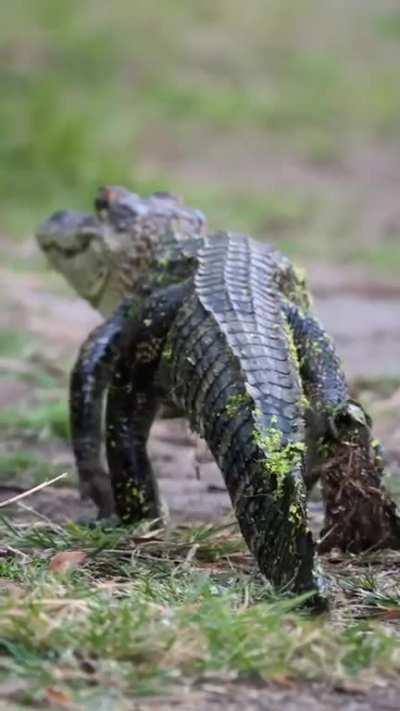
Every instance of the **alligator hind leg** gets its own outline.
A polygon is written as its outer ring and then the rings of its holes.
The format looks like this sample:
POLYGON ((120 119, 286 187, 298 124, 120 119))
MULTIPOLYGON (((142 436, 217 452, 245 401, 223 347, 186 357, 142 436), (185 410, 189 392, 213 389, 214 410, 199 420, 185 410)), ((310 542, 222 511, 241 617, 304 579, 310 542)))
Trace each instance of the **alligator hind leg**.
POLYGON ((395 506, 382 484, 382 462, 380 450, 375 446, 371 433, 371 421, 360 405, 350 399, 347 384, 338 359, 331 342, 316 319, 309 315, 303 315, 296 306, 290 306, 287 311, 288 320, 293 332, 294 341, 300 360, 300 368, 305 392, 310 401, 308 429, 313 434, 308 439, 310 453, 305 480, 309 489, 321 475, 323 500, 325 509, 325 521, 319 551, 326 551, 334 547, 354 552, 375 548, 400 547, 400 521, 395 506))
POLYGON ((307 490, 311 489, 320 477, 326 449, 326 439, 329 434, 332 423, 332 413, 338 408, 347 404, 350 397, 346 379, 333 345, 320 323, 309 313, 303 313, 295 304, 289 304, 286 309, 286 316, 292 333, 294 345, 298 355, 301 376, 303 387, 308 403, 306 410, 307 436, 307 450, 306 465, 304 477, 306 482, 307 490))
MULTIPOLYGON (((101 462, 102 428, 102 417, 104 398, 117 362, 122 379, 131 385, 129 373, 135 363, 144 362, 143 355, 148 349, 148 344, 155 343, 154 339, 158 332, 165 336, 168 325, 187 288, 187 283, 183 281, 182 285, 169 287, 159 291, 139 307, 135 299, 125 299, 111 317, 91 333, 81 348, 71 376, 70 389, 70 417, 71 439, 78 471, 81 491, 84 496, 88 496, 97 504, 99 511, 98 518, 109 518, 115 511, 112 483, 101 462), (142 355, 137 358, 136 345, 142 340, 142 355), (130 359, 124 370, 122 355, 130 359)), ((145 421, 153 406, 148 403, 146 411, 131 398, 130 403, 134 408, 138 407, 145 421)), ((115 426, 114 441, 118 440, 119 429, 115 426)), ((140 369, 140 376, 135 382, 140 384, 143 373, 140 369)), ((159 352, 151 366, 155 369, 159 352)), ((113 403, 120 399, 115 394, 112 398, 113 403)), ((120 405, 115 403, 115 412, 119 412, 120 405)), ((114 384, 118 392, 118 380, 114 384)))

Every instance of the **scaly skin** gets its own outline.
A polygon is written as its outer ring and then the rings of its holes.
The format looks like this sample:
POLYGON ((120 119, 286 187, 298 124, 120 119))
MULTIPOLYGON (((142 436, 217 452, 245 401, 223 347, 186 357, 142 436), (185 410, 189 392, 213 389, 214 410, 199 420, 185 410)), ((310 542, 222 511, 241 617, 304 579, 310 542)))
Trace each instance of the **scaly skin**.
POLYGON ((181 243, 174 233, 165 237, 149 271, 157 275, 157 265, 167 257, 171 265, 183 259, 187 264, 187 279, 174 283, 174 269, 169 270, 162 289, 155 289, 137 317, 126 321, 123 345, 115 362, 107 409, 107 453, 118 513, 126 523, 154 514, 156 503, 152 474, 145 450, 149 427, 154 413, 160 382, 174 403, 186 413, 194 430, 204 437, 223 474, 242 533, 262 572, 277 588, 299 592, 319 590, 319 582, 313 567, 314 544, 307 526, 305 486, 303 476, 304 437, 302 387, 284 327, 283 296, 277 297, 276 281, 278 274, 276 255, 269 245, 260 245, 243 235, 221 234, 181 243))
POLYGON ((38 241, 83 296, 105 313, 123 296, 130 296, 83 346, 71 379, 71 425, 73 441, 82 487, 98 503, 101 515, 109 514, 111 496, 104 483, 106 479, 99 463, 101 432, 101 407, 105 389, 109 385, 107 408, 107 455, 117 512, 124 522, 156 517, 160 511, 156 485, 146 451, 148 433, 159 402, 166 398, 185 411, 195 430, 204 436, 222 471, 242 532, 262 571, 276 586, 298 591, 319 589, 313 566, 313 542, 306 523, 305 481, 311 486, 318 470, 318 451, 314 444, 329 436, 332 410, 350 413, 347 385, 331 343, 311 312, 307 290, 287 259, 269 246, 256 243, 246 236, 226 233, 205 237, 205 223, 196 212, 184 207, 182 223, 178 228, 164 217, 156 223, 149 202, 118 188, 103 189, 96 203, 97 217, 58 212, 39 229, 38 241), (78 276, 61 256, 67 242, 68 259, 76 259, 81 243, 85 245, 86 270, 94 260, 101 276, 98 291, 82 282, 82 263, 78 276), (311 445, 304 463, 304 441, 311 445), (90 242, 81 235, 91 229, 90 242))
MULTIPOLYGON (((260 245, 245 236, 222 233, 213 237, 193 236, 175 229, 163 234, 147 233, 143 239, 132 240, 139 258, 130 259, 130 303, 124 303, 83 348, 73 373, 71 393, 72 433, 80 474, 82 470, 81 452, 91 470, 93 454, 83 432, 88 430, 85 416, 96 403, 97 429, 100 421, 99 393, 112 372, 107 408, 107 454, 117 511, 124 522, 158 513, 158 496, 145 450, 148 433, 162 389, 188 415, 195 430, 203 434, 224 476, 244 536, 262 571, 276 587, 296 591, 319 590, 313 565, 314 545, 307 525, 305 504, 302 389, 293 353, 285 331, 284 296, 278 284, 289 263, 267 245, 260 245)), ((111 199, 116 192, 109 190, 101 195, 101 214, 91 220, 84 215, 81 222, 93 231, 96 218, 103 243, 110 244, 110 234, 126 234, 126 223, 120 224, 120 203, 111 199)), ((48 250, 58 227, 65 231, 69 213, 54 216, 39 232, 39 240, 48 250)), ((79 234, 78 217, 71 215, 72 228, 79 234)), ((101 303, 91 291, 91 303, 101 303)), ((100 298, 106 298, 103 283, 100 298)))
MULTIPOLYGON (((71 432, 82 494, 91 498, 98 505, 100 519, 112 513, 114 504, 109 480, 101 464, 101 420, 102 404, 115 357, 121 347, 123 316, 126 306, 117 307, 123 297, 127 297, 138 306, 137 293, 146 294, 146 256, 163 233, 175 230, 182 237, 205 236, 207 228, 205 217, 198 211, 184 205, 167 193, 158 193, 147 198, 141 198, 123 188, 112 186, 100 190, 95 202, 96 216, 67 212, 56 213, 38 229, 37 238, 50 263, 63 274, 76 290, 106 317, 116 309, 114 316, 93 332, 83 345, 71 378, 71 432)), ((305 475, 308 488, 317 480, 320 470, 321 458, 316 445, 326 428, 325 418, 321 417, 323 398, 316 398, 317 388, 308 383, 314 371, 333 385, 329 394, 323 386, 323 395, 327 394, 327 404, 346 402, 348 397, 345 379, 336 356, 324 358, 332 349, 329 339, 312 315, 309 293, 303 277, 281 253, 271 251, 276 262, 274 288, 284 296, 287 313, 286 334, 292 345, 293 356, 299 352, 302 381, 308 400, 307 413, 307 464, 305 475), (306 334, 319 329, 319 347, 314 348, 306 334), (307 318, 303 327, 304 314, 307 318)), ((158 286, 162 285, 173 267, 168 255, 158 263, 158 286)))

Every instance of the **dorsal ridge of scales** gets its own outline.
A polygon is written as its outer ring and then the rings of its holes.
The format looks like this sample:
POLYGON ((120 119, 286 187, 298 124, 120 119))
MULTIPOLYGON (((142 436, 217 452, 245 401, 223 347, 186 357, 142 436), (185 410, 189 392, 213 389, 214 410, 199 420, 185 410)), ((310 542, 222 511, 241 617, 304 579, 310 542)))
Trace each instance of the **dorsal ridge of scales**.
MULTIPOLYGON (((245 235, 234 233, 219 233, 205 239, 204 246, 198 254, 199 265, 195 278, 196 291, 203 306, 217 321, 237 361, 242 374, 245 390, 252 404, 255 426, 262 431, 282 424, 281 413, 287 411, 289 421, 299 420, 294 414, 300 414, 301 386, 291 357, 280 299, 277 292, 276 267, 273 247, 253 240, 245 235)), ((283 434, 285 439, 298 439, 301 433, 286 430, 283 434)))

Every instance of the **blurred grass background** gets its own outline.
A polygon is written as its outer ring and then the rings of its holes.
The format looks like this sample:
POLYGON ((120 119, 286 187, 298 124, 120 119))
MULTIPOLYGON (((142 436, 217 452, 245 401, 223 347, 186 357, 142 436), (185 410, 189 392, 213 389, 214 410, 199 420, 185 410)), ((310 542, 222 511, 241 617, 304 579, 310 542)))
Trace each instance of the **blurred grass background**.
POLYGON ((397 0, 251 0, 245 5, 237 0, 203 0, 199 2, 106 0, 15 0, 0 7, 1 60, 0 65, 0 226, 3 236, 29 236, 40 219, 57 207, 88 207, 97 185, 107 182, 126 184, 137 190, 170 189, 207 212, 212 226, 240 229, 278 241, 283 248, 306 259, 362 262, 372 269, 397 274, 400 266, 400 213, 397 209, 394 180, 400 173, 393 164, 399 155, 400 83, 398 74, 400 42, 400 7, 397 0))

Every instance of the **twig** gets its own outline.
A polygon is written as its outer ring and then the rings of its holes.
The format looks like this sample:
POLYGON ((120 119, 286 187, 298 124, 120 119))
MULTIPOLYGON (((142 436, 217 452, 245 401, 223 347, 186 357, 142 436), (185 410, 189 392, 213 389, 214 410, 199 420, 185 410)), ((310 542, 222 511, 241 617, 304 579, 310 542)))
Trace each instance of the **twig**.
POLYGON ((49 486, 58 481, 69 475, 65 472, 50 480, 48 480, 22 493, 8 499, 6 501, 0 502, 0 508, 7 506, 29 496, 38 491, 49 486))
POLYGON ((18 502, 18 508, 31 514, 35 516, 53 528, 53 530, 57 530, 59 533, 63 533, 64 529, 53 520, 49 517, 37 511, 33 508, 23 503, 18 502))

